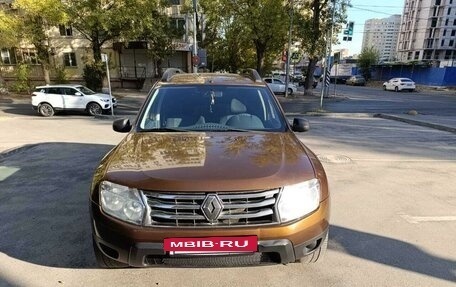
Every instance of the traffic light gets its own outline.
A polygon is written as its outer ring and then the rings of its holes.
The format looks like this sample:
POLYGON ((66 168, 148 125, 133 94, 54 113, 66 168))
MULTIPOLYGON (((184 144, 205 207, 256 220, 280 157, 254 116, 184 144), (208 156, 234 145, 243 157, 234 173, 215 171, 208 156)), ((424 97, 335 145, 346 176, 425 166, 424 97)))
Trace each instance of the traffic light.
POLYGON ((352 39, 354 27, 354 23, 353 21, 349 21, 347 25, 343 32, 344 35, 343 40, 344 41, 351 41, 352 39))
POLYGON ((352 36, 353 34, 354 26, 354 22, 350 21, 352 22, 349 22, 347 27, 348 31, 348 35, 352 36))

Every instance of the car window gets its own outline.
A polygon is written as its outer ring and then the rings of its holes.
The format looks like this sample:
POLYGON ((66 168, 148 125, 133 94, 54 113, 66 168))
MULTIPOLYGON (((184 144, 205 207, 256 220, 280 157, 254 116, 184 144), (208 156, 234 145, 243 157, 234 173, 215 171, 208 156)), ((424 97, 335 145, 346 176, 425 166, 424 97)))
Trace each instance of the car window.
POLYGON ((88 88, 84 86, 79 86, 75 87, 77 90, 81 92, 85 95, 91 95, 95 94, 95 92, 88 88))
POLYGON ((63 91, 60 90, 62 89, 57 87, 53 87, 51 88, 47 88, 47 89, 46 93, 49 94, 63 94, 63 91))
POLYGON ((275 79, 274 80, 274 84, 283 84, 283 82, 279 80, 275 79))
POLYGON ((403 79, 400 81, 405 82, 413 82, 409 79, 403 79))
POLYGON ((78 91, 72 88, 61 88, 64 94, 67 95, 76 95, 74 94, 78 92, 78 91))
POLYGON ((138 119, 139 130, 146 131, 151 129, 170 128, 177 128, 185 130, 212 131, 225 131, 231 129, 274 131, 283 131, 286 127, 286 122, 279 110, 273 96, 266 87, 227 86, 205 85, 203 86, 171 86, 157 88, 150 96, 143 112, 138 119))
POLYGON ((263 80, 267 83, 272 83, 272 80, 270 79, 265 79, 263 80))

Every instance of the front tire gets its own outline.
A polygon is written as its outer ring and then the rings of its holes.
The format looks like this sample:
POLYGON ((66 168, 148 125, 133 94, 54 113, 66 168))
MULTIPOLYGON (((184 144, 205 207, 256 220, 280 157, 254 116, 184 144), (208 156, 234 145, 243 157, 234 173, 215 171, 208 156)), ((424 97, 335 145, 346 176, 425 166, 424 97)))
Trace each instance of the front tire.
POLYGON ((44 117, 52 117, 54 115, 55 111, 53 107, 49 104, 48 103, 44 103, 40 105, 38 109, 39 113, 44 117))
POLYGON ((289 88, 288 91, 288 95, 292 95, 293 94, 293 90, 289 88))
POLYGON ((399 92, 399 89, 396 85, 395 90, 395 92, 399 92))
POLYGON ((87 107, 88 113, 92 116, 101 115, 102 113, 102 109, 100 105, 96 103, 90 103, 87 107))
POLYGON ((387 90, 386 85, 383 86, 383 87, 384 92, 385 91, 387 90))

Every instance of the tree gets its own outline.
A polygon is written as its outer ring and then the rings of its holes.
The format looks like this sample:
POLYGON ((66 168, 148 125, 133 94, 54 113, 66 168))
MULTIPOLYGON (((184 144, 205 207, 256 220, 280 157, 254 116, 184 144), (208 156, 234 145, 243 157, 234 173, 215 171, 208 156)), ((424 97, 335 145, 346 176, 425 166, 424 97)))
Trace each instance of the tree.
POLYGON ((71 20, 71 25, 83 35, 86 39, 90 41, 93 53, 93 59, 96 66, 101 60, 101 49, 104 44, 109 41, 121 41, 125 42, 135 40, 142 40, 150 42, 152 45, 151 55, 155 58, 162 58, 169 52, 171 45, 171 37, 168 27, 169 25, 167 16, 162 12, 166 1, 156 0, 118 0, 114 1, 98 0, 67 0, 65 3, 65 9, 71 20))
POLYGON ((371 78, 371 66, 377 64, 379 60, 379 53, 377 49, 372 46, 373 47, 365 47, 361 52, 358 58, 358 66, 360 69, 361 73, 365 78, 367 80, 371 78))
POLYGON ((50 55, 49 38, 46 32, 49 28, 65 21, 65 17, 60 0, 14 0, 12 10, 7 13, 2 12, 0 16, 0 32, 3 45, 12 46, 18 45, 23 41, 28 42, 34 46, 37 52, 37 59, 41 65, 45 82, 48 84, 50 83, 50 55))
POLYGON ((218 38, 218 42, 214 42, 208 45, 209 49, 216 50, 214 47, 221 43, 227 44, 223 59, 229 61, 228 66, 231 70, 238 67, 239 64, 253 62, 260 74, 263 74, 264 68, 270 65, 269 61, 279 54, 283 49, 286 42, 287 30, 288 25, 284 24, 284 19, 288 19, 287 11, 282 0, 260 0, 256 1, 248 0, 222 0, 216 1, 202 0, 201 5, 208 20, 206 27, 212 34, 218 38), (253 54, 248 52, 252 48, 254 59, 245 58, 253 54))
POLYGON ((334 32, 332 40, 331 38, 332 43, 337 43, 337 34, 341 27, 341 24, 346 21, 346 8, 350 0, 297 0, 295 6, 297 11, 296 16, 297 18, 294 37, 301 41, 303 50, 310 60, 305 73, 306 79, 304 86, 305 90, 309 90, 313 83, 313 75, 318 61, 324 58, 326 45, 328 40, 331 28, 334 26, 334 32), (338 4, 335 11, 333 24, 333 5, 334 1, 338 4))

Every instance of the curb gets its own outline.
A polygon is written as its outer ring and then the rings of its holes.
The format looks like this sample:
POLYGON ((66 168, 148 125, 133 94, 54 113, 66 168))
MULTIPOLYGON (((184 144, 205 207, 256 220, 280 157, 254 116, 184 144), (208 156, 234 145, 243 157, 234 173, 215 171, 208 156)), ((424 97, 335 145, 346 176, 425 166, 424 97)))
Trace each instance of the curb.
POLYGON ((443 131, 449 132, 455 134, 456 134, 456 128, 430 123, 401 117, 384 114, 374 114, 373 117, 386 119, 398 121, 414 125, 426 127, 443 131))

